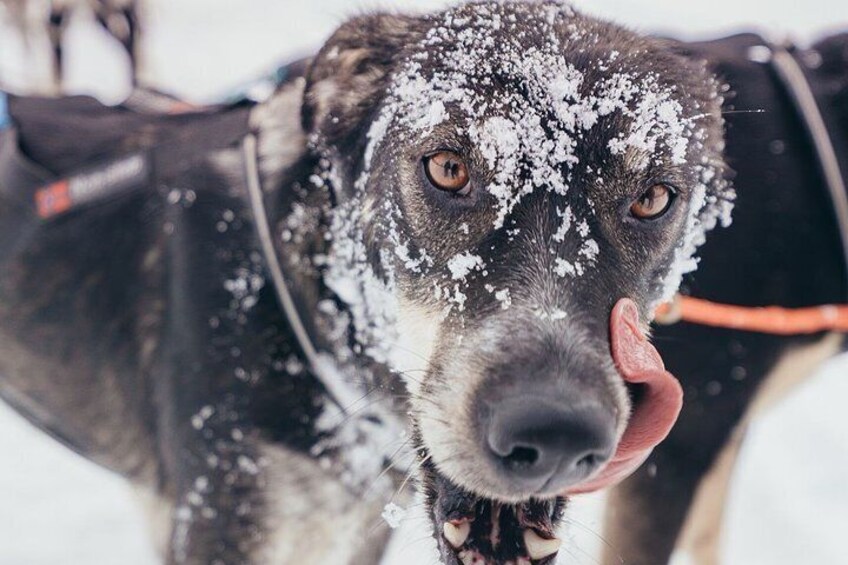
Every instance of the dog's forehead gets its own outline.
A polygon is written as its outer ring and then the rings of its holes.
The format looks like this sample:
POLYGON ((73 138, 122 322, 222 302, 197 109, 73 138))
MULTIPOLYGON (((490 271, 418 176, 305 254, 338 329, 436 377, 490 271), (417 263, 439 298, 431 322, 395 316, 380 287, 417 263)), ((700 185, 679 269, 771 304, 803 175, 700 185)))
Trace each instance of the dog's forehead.
POLYGON ((452 136, 466 140, 484 160, 492 177, 487 189, 500 202, 495 227, 500 227, 521 198, 540 188, 565 196, 578 165, 583 173, 593 168, 587 153, 601 148, 608 156, 622 160, 638 172, 652 163, 683 165, 691 142, 697 138, 697 117, 682 105, 676 87, 643 66, 632 70, 621 64, 622 54, 614 43, 600 48, 598 31, 590 21, 575 15, 567 5, 549 4, 475 4, 434 16, 427 34, 393 75, 387 101, 371 132, 372 147, 390 130, 400 138, 412 143, 451 129, 452 136))
POLYGON ((422 300, 464 312, 467 297, 492 295, 505 306, 511 302, 508 285, 492 282, 501 273, 529 276, 552 288, 579 278, 589 285, 588 272, 617 257, 602 246, 622 203, 639 196, 640 184, 650 182, 655 172, 679 167, 687 184, 680 201, 683 208, 680 238, 667 272, 649 275, 661 281, 663 299, 675 290, 683 273, 692 270, 692 255, 706 232, 728 208, 719 194, 709 194, 708 183, 722 172, 715 139, 720 121, 712 77, 656 43, 617 27, 580 16, 559 3, 487 3, 468 5, 419 20, 423 27, 391 62, 385 93, 377 99, 359 165, 349 180, 353 200, 334 216, 341 219, 334 241, 351 240, 350 230, 385 235, 394 246, 380 255, 381 269, 422 300), (414 168, 428 153, 444 150, 459 152, 473 169, 475 207, 448 209, 433 198, 414 168), (535 271, 522 274, 511 268, 518 255, 536 254, 525 265, 535 271), (434 285, 433 300, 420 293, 422 274, 434 285), (478 272, 487 294, 469 289, 478 272), (621 182, 606 183, 611 170, 621 182), (631 194, 620 194, 626 184, 631 194))

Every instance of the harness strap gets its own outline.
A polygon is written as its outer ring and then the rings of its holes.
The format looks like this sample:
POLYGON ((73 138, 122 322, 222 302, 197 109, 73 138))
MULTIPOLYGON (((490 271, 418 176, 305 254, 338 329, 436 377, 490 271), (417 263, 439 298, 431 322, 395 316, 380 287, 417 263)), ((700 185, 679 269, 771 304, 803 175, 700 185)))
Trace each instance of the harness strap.
POLYGON ((348 408, 356 404, 359 399, 342 386, 340 379, 334 377, 334 368, 321 356, 306 327, 291 292, 278 257, 273 241, 273 236, 264 202, 264 196, 261 183, 258 161, 257 140, 254 134, 250 133, 244 137, 242 144, 247 185, 256 230, 279 303, 313 373, 325 387, 328 396, 344 415, 348 413, 348 408))
POLYGON ((802 68, 792 53, 782 46, 773 46, 772 51, 771 64, 790 97, 805 125, 813 144, 819 165, 832 202, 839 229, 843 251, 843 259, 848 273, 848 192, 832 140, 811 87, 802 68))

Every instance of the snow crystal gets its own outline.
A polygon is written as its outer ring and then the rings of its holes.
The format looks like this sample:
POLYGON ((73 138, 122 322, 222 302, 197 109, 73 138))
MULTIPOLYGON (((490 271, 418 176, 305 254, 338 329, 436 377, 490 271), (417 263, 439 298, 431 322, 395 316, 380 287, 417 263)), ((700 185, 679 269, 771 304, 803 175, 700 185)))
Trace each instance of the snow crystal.
POLYGON ((583 271, 578 269, 578 264, 572 263, 564 259, 557 257, 554 264, 554 273, 563 278, 567 276, 576 276, 583 271))
POLYGON ((265 279, 261 272, 261 265, 254 262, 249 266, 236 268, 235 278, 225 280, 223 284, 224 288, 232 295, 233 299, 232 307, 242 312, 246 312, 252 309, 258 302, 258 297, 259 293, 265 285, 265 279))
POLYGON ((404 519, 408 511, 394 503, 390 503, 385 506, 381 516, 391 529, 395 529, 399 527, 401 523, 404 519))
POLYGON ((506 288, 498 290, 493 286, 487 283, 484 287, 486 291, 494 295, 495 299, 500 303, 503 310, 506 310, 510 308, 512 304, 511 294, 509 288, 506 288))
POLYGON ((237 464, 240 470, 250 475, 258 475, 260 471, 259 467, 256 462, 252 459, 244 455, 239 455, 237 459, 237 464))
POLYGON ((564 241, 566 235, 570 229, 574 218, 574 216, 570 208, 566 208, 562 210, 557 206, 556 212, 558 217, 562 219, 562 222, 553 236, 553 240, 560 243, 564 241))
POLYGON ((464 252, 453 257, 448 263, 448 268, 451 273, 452 280, 464 280, 472 271, 477 270, 479 271, 485 268, 485 264, 482 258, 477 255, 473 255, 468 252, 464 252))
POLYGON ((555 308, 550 311, 545 309, 539 308, 534 312, 537 318, 544 320, 557 321, 565 319, 567 317, 567 313, 563 310, 559 308, 555 308))
POLYGON ((558 308, 557 307, 550 315, 550 319, 555 321, 560 320, 561 320, 567 317, 567 316, 566 312, 558 308))
POLYGON ((467 297, 465 293, 460 290, 460 286, 458 284, 454 285, 453 294, 449 294, 448 300, 453 303, 457 305, 459 311, 461 312, 465 310, 465 304, 467 297))
POLYGON ((509 289, 503 289, 495 292, 495 297, 501 304, 502 309, 507 309, 511 306, 512 302, 509 289))
POLYGON ((191 417, 191 422, 192 426, 195 430, 199 430, 203 429, 206 421, 215 413, 215 409, 210 405, 206 405, 199 410, 196 414, 191 417))
POLYGON ((598 243, 593 239, 587 239, 583 244, 579 252, 579 255, 584 257, 591 262, 595 260, 599 256, 600 250, 598 243))

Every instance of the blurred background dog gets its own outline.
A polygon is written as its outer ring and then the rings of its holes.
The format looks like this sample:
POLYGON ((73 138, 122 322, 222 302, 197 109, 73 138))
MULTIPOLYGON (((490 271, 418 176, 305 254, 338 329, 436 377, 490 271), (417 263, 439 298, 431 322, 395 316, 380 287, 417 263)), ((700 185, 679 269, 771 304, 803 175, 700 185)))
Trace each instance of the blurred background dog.
POLYGON ((23 44, 27 59, 32 64, 45 64, 47 71, 41 79, 33 81, 31 85, 34 91, 53 94, 61 92, 65 74, 66 51, 65 46, 66 32, 72 18, 79 16, 86 17, 94 21, 120 44, 129 60, 130 77, 133 84, 137 82, 140 64, 140 0, 0 0, 0 11, 8 26, 16 32, 23 44))

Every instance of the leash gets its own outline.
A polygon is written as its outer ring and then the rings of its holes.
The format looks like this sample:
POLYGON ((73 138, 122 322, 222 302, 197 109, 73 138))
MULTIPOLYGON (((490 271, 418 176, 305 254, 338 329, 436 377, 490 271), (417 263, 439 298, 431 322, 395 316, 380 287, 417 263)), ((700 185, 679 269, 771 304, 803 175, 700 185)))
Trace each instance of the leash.
MULTIPOLYGON (((746 307, 723 304, 678 294, 670 303, 661 305, 656 311, 655 321, 662 325, 671 325, 681 321, 706 326, 763 333, 782 336, 817 333, 824 331, 848 332, 848 305, 829 305, 792 309, 773 306, 763 307, 746 307)), ((771 65, 778 79, 791 100, 809 135, 835 213, 843 250, 843 259, 848 273, 848 191, 838 160, 834 145, 810 84, 802 68, 788 47, 780 45, 771 45, 771 65)))
POLYGON ((792 309, 772 306, 766 307, 744 307, 722 304, 687 296, 677 295, 672 302, 661 305, 656 311, 655 321, 662 325, 670 325, 683 321, 694 324, 720 328, 746 331, 785 336, 817 333, 825 331, 848 332, 848 306, 829 305, 792 309))

